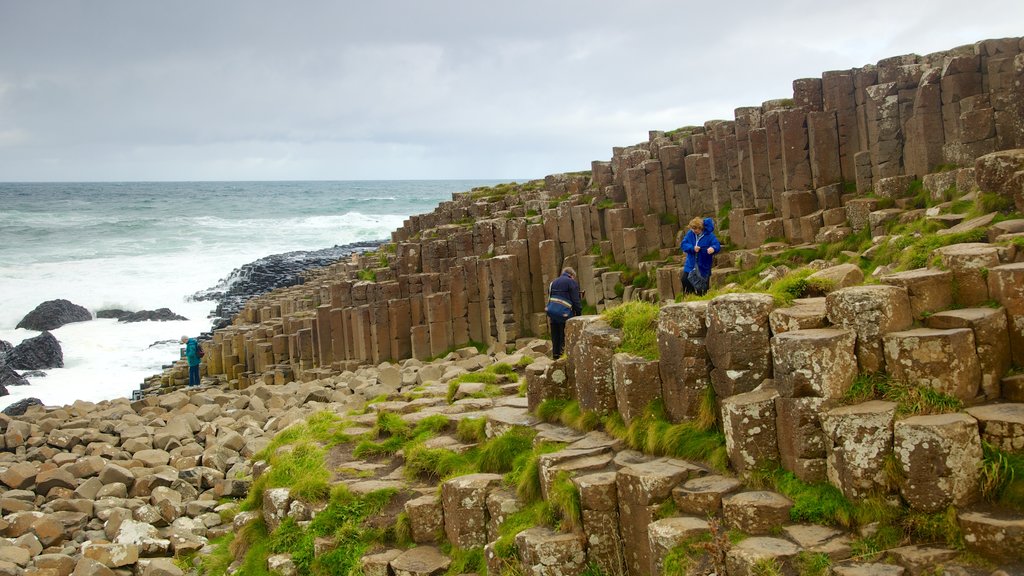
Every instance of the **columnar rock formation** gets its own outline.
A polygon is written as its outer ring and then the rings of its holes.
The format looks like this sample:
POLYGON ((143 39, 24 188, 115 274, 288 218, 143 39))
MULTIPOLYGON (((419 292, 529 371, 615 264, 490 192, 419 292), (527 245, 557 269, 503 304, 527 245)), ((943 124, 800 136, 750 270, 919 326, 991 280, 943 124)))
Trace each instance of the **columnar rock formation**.
MULTIPOLYGON (((792 98, 736 109, 735 118, 651 134, 648 142, 614 149, 611 161, 595 161, 589 174, 552 175, 541 181, 456 194, 430 213, 411 217, 376 256, 357 256, 319 271, 302 285, 249 301, 233 325, 214 334, 204 370, 247 385, 255 381, 281 383, 358 365, 412 357, 426 359, 471 341, 492 345, 512 344, 519 336, 543 334, 547 327, 542 313, 546 286, 567 263, 577 267, 587 302, 600 308, 633 297, 668 300, 679 291, 678 269, 648 262, 674 252, 680 223, 694 216, 728 215, 727 237, 738 247, 757 247, 776 239, 794 243, 835 241, 869 227, 875 235, 898 212, 878 209, 882 202, 900 204, 912 181, 923 178, 926 191, 938 199, 952 186, 965 193, 979 180, 987 190, 1010 197, 1024 210, 1021 188, 1024 143, 1024 41, 1015 38, 985 41, 923 56, 907 55, 884 59, 876 64, 794 81, 792 98), (612 260, 648 276, 652 287, 637 294, 609 264, 612 260)), ((960 288, 954 295, 957 304, 974 306, 992 296, 979 270, 1001 261, 992 249, 953 248, 941 255, 960 288)), ((881 369, 885 361, 881 339, 858 341, 857 358, 863 368, 881 369)), ((724 382, 720 371, 715 387, 751 387, 750 383, 724 382)), ((875 327, 848 325, 861 336, 875 327)), ((185 376, 178 372, 162 381, 166 385, 185 376)), ((751 384, 757 384, 756 367, 749 367, 751 384)), ((903 322, 904 318, 881 318, 883 322, 903 322)), ((719 265, 719 277, 730 270, 719 265)))

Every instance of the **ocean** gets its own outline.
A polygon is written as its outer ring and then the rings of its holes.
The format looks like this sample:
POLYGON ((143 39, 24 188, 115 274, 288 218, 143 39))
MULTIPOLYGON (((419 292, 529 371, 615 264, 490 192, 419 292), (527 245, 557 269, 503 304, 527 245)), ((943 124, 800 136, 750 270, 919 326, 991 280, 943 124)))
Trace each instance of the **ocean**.
POLYGON ((0 397, 0 409, 23 398, 36 397, 48 406, 126 397, 146 379, 179 357, 179 337, 209 331, 214 301, 191 301, 192 294, 214 286, 234 269, 265 256, 298 250, 313 250, 362 241, 387 240, 409 215, 428 212, 455 192, 504 182, 500 180, 409 181, 38 183, 0 183, 0 339, 15 345, 40 333, 14 327, 29 312, 44 301, 63 298, 95 312, 113 307, 130 311, 169 308, 188 321, 121 323, 109 318, 69 324, 52 331, 62 346, 65 368, 45 370, 47 376, 29 378, 30 386, 10 386, 8 395, 0 397))

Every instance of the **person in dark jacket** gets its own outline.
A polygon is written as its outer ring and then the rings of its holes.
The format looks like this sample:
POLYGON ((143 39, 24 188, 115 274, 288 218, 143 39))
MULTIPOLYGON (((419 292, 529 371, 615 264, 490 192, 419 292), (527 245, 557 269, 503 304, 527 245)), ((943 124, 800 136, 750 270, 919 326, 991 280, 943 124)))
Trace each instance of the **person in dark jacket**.
POLYGON ((552 282, 549 288, 549 296, 546 311, 548 316, 552 341, 552 358, 557 359, 563 354, 565 331, 565 324, 569 318, 580 315, 582 311, 580 289, 575 270, 569 266, 562 270, 562 274, 552 282))
POLYGON ((683 292, 703 295, 708 291, 713 261, 713 255, 721 250, 721 245, 714 233, 715 226, 712 218, 703 218, 695 217, 689 222, 688 229, 681 242, 680 248, 686 255, 686 260, 682 274, 682 280, 683 292))
POLYGON ((185 352, 185 356, 188 362, 189 368, 189 387, 194 387, 199 385, 200 381, 200 372, 199 367, 201 362, 201 358, 198 341, 194 338, 190 338, 186 336, 181 336, 181 343, 186 345, 185 352))

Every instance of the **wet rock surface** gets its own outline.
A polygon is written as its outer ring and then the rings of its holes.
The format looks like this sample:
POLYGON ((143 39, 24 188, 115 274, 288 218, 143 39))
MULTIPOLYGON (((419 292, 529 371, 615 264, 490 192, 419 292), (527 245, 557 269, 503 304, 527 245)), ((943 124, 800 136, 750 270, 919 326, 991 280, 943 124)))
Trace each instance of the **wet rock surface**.
POLYGON ((32 370, 63 367, 63 352, 57 339, 47 330, 38 336, 24 340, 6 355, 6 364, 12 368, 22 370, 32 370))
POLYGON ((92 320, 92 314, 85 308, 64 299, 58 299, 44 302, 31 311, 17 324, 17 328, 40 331, 53 330, 69 323, 92 320))

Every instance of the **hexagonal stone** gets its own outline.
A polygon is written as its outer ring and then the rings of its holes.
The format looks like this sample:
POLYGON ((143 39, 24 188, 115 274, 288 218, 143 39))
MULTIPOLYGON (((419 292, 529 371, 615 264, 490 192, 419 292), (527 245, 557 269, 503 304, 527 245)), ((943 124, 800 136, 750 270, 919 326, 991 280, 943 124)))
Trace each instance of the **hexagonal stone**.
POLYGON ((925 319, 926 315, 946 310, 953 305, 952 278, 952 271, 923 268, 881 276, 880 281, 884 284, 903 287, 907 290, 913 318, 917 320, 925 319))
POLYGON ((391 576, 390 562, 401 555, 404 551, 396 549, 391 549, 384 552, 364 556, 361 560, 362 575, 367 576, 391 576))
POLYGON ((748 491, 730 495, 723 498, 722 503, 725 520, 732 526, 746 533, 758 535, 770 533, 788 523, 790 510, 793 506, 793 502, 781 494, 769 491, 748 491))
POLYGON ((828 324, 826 316, 825 297, 795 299, 790 306, 783 308, 777 308, 769 314, 769 322, 772 334, 778 335, 788 331, 826 328, 828 324))
POLYGON ((1006 511, 966 511, 958 514, 958 522, 968 550, 987 558, 1002 562, 1019 562, 1021 558, 1020 552, 1024 544, 1024 516, 1006 511))
POLYGON ((857 374, 857 362, 855 354, 856 333, 847 329, 812 329, 792 331, 777 335, 770 340, 774 367, 774 383, 782 397, 806 397, 839 398, 848 390, 857 374))
POLYGON ((1010 452, 1024 452, 1024 403, 1005 403, 966 408, 967 413, 978 421, 982 440, 989 443, 998 448, 1010 452))
POLYGON ((827 474, 830 482, 841 489, 848 498, 861 498, 884 490, 888 485, 884 471, 885 459, 892 452, 893 424, 897 405, 893 402, 871 401, 861 404, 834 408, 821 415, 822 428, 827 436, 827 474))
POLYGON ((964 401, 972 400, 977 396, 981 383, 981 370, 972 330, 965 328, 942 330, 921 328, 894 332, 882 336, 887 370, 895 379, 916 386, 924 386, 964 401))
POLYGON ((980 305, 989 299, 989 294, 986 270, 1000 265, 998 249, 992 245, 985 243, 959 243, 939 248, 935 251, 942 259, 943 266, 951 271, 957 288, 954 294, 954 303, 967 307, 980 305))
POLYGON ((772 562, 780 569, 782 574, 796 574, 791 560, 801 551, 798 546, 786 540, 767 537, 754 537, 743 540, 730 548, 726 555, 726 567, 728 576, 754 576, 759 573, 757 569, 758 565, 765 562, 772 562))
POLYGON ((582 535, 561 533, 555 532, 545 526, 525 530, 516 535, 515 540, 521 562, 529 574, 579 574, 585 567, 586 557, 582 535))
POLYGON ((678 510, 683 513, 696 515, 701 517, 716 516, 721 512, 722 501, 723 497, 736 491, 742 486, 742 482, 735 478, 718 475, 711 475, 692 479, 673 489, 672 496, 678 510))
POLYGON ((1000 381, 1009 369, 1011 365, 1010 343, 1006 312, 1003 308, 994 309, 985 307, 943 311, 932 315, 927 320, 927 328, 940 329, 967 328, 972 330, 982 373, 982 390, 988 399, 994 400, 1000 398, 1000 381))
POLYGON ((743 293, 739 294, 727 294, 713 298, 708 304, 707 313, 708 331, 706 341, 707 350, 714 366, 711 375, 712 383, 719 398, 724 398, 753 390, 771 375, 770 339, 768 316, 775 306, 772 297, 766 294, 743 293))
POLYGON ((904 473, 900 483, 900 492, 912 509, 930 513, 945 509, 951 504, 961 507, 976 500, 979 495, 979 482, 982 459, 982 449, 977 420, 966 414, 958 413, 910 417, 894 423, 894 442, 893 451, 904 473))
POLYGON ((486 521, 487 517, 486 498, 489 491, 501 483, 502 476, 497 474, 471 474, 454 478, 445 482, 442 486, 442 499, 444 510, 444 518, 445 532, 449 541, 462 548, 486 545, 486 521))
POLYGON ((741 477, 763 467, 779 464, 779 456, 777 436, 777 414, 775 408, 775 399, 779 397, 778 391, 770 387, 760 387, 753 391, 735 395, 721 401, 722 425, 725 435, 726 446, 732 466, 741 477))
POLYGON ((876 372, 885 370, 885 361, 882 349, 882 335, 911 327, 912 319, 910 305, 906 289, 897 286, 872 285, 845 288, 826 295, 826 310, 829 321, 836 327, 852 329, 857 335, 856 352, 860 369, 866 372, 876 372))
POLYGON ((410 522, 412 540, 417 543, 430 543, 439 541, 444 531, 444 520, 443 509, 440 499, 435 495, 425 495, 406 502, 404 508, 410 522))
POLYGON ((664 560, 671 550, 686 540, 700 535, 709 530, 708 521, 693 517, 672 517, 655 521, 648 525, 648 537, 651 550, 650 565, 650 574, 654 576, 661 574, 664 560))
POLYGON ((1018 262, 994 267, 988 271, 988 286, 991 297, 1002 305, 1007 312, 1011 354, 1014 363, 1019 366, 1024 365, 1024 262, 1018 262))

